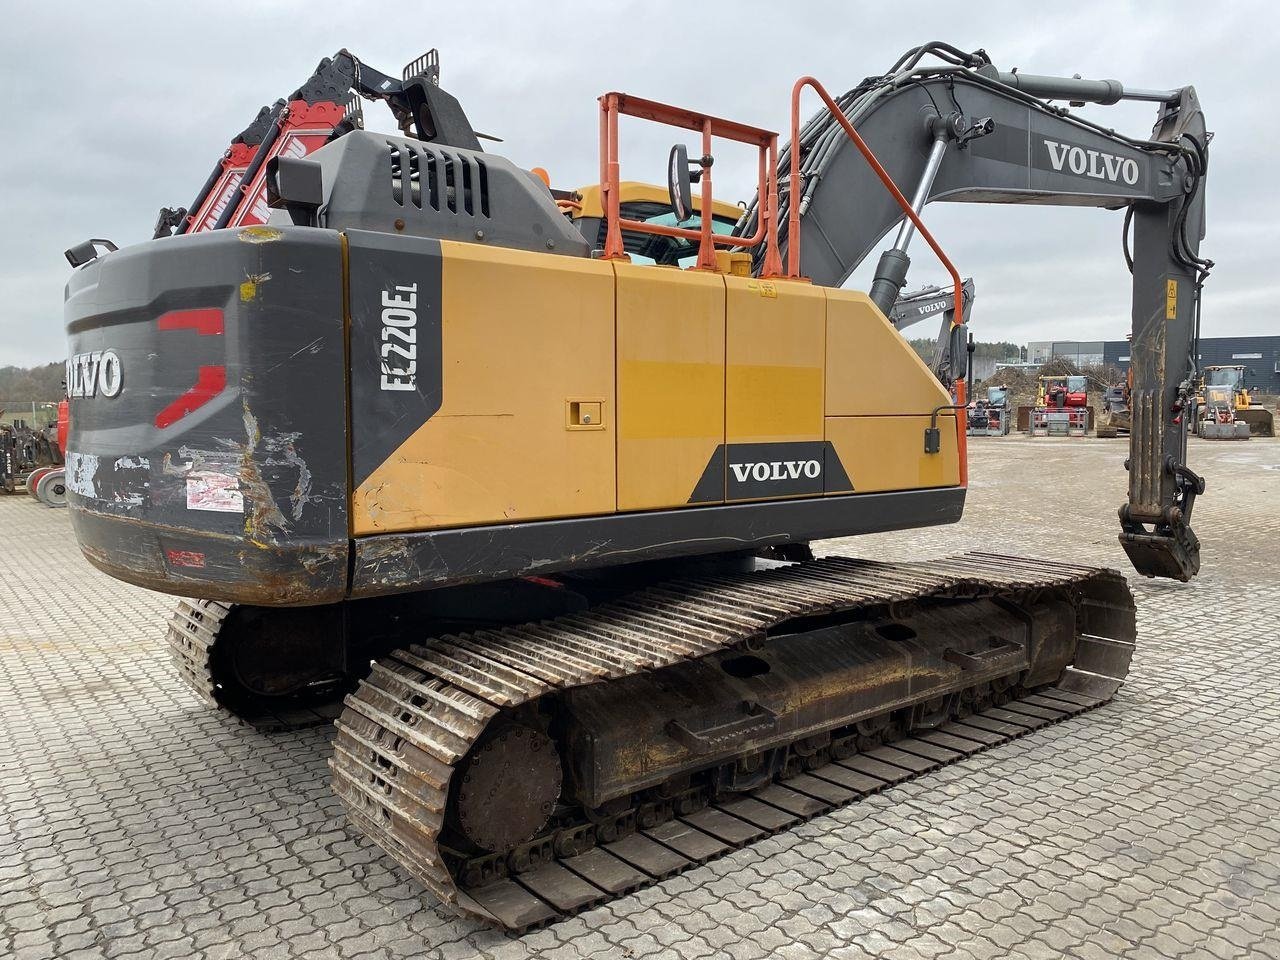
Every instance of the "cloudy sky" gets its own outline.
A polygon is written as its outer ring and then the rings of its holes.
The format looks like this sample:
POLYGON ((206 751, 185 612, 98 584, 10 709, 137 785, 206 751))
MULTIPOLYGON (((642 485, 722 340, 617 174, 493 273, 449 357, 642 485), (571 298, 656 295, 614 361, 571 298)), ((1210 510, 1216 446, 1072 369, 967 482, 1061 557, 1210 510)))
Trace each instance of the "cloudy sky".
MULTIPOLYGON (((984 48, 1001 69, 1115 79, 1142 88, 1196 84, 1215 140, 1208 193, 1209 233, 1201 252, 1219 264, 1205 290, 1204 335, 1280 333, 1278 258, 1280 254, 1280 127, 1267 115, 1279 14, 1270 3, 1102 3, 961 5, 947 3, 608 3, 367 3, 271 2, 188 3, 34 4, 3 0, 5 28, 0 38, 6 125, 0 144, 0 365, 46 362, 64 357, 61 311, 65 247, 94 235, 122 245, 148 240, 158 207, 188 203, 227 143, 262 106, 298 86, 321 58, 343 47, 390 74, 431 46, 441 49, 443 85, 462 101, 476 128, 505 138, 495 148, 522 165, 548 167, 558 187, 580 186, 597 178, 596 95, 613 88, 784 131, 791 82, 812 73, 836 93, 888 68, 902 51, 925 40, 943 39, 965 49, 984 48)), ((981 339, 1015 340, 1119 338, 1128 330, 1128 276, 1120 251, 1121 214, 1104 211, 938 204, 925 217, 962 272, 975 278, 979 294, 973 317, 981 339)), ((632 134, 624 142, 625 176, 662 182, 668 132, 632 134)), ((1146 136, 1154 118, 1154 104, 1086 108, 1084 114, 1129 133, 1146 136)), ((910 286, 941 278, 920 244, 910 286)), ((733 164, 717 168, 717 196, 736 187, 733 164)), ((369 128, 394 129, 383 107, 366 106, 369 128)), ((865 287, 865 269, 849 285, 865 287)))

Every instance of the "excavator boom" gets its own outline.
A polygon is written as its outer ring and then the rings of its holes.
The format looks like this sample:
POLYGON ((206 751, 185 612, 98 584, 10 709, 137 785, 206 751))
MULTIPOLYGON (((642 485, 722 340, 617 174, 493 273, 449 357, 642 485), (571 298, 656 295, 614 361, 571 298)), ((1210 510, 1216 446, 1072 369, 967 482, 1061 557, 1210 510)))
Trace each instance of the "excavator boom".
MULTIPOLYGON (((848 121, 874 149, 883 168, 920 209, 928 201, 1101 207, 1125 210, 1125 254, 1132 273, 1132 422, 1128 501, 1120 508, 1121 542, 1139 574, 1189 580, 1199 569, 1199 544, 1190 526, 1192 506, 1205 484, 1185 465, 1188 422, 1195 378, 1201 287, 1212 264, 1197 253, 1204 233, 1204 184, 1210 138, 1194 88, 1132 91, 1119 82, 1036 76, 999 71, 984 53, 964 54, 942 43, 913 50, 891 73, 868 79, 837 101, 848 121), (1128 137, 1078 117, 1048 100, 1110 104, 1125 98, 1158 103, 1155 127, 1148 138, 1128 137), (920 63, 930 53, 945 60, 940 66, 920 63)), ((799 143, 784 148, 781 164, 785 170, 792 150, 801 149, 802 192, 781 196, 779 220, 786 223, 793 203, 800 207, 801 272, 816 283, 840 286, 895 225, 899 232, 880 258, 870 296, 888 312, 905 282, 912 225, 829 114, 822 111, 802 126, 799 143)), ((757 228, 758 201, 737 229, 746 236, 757 228)), ((792 237, 781 239, 784 254, 792 237)))

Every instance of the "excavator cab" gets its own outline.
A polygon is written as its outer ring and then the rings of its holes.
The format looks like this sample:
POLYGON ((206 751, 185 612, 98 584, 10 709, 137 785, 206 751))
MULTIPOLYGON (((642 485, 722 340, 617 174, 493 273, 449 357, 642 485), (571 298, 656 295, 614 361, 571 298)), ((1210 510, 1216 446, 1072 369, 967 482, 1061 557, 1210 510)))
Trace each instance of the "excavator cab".
MULTIPOLYGON (((696 198, 692 202, 692 211, 686 219, 679 220, 667 190, 656 185, 633 181, 620 182, 620 211, 625 219, 665 226, 675 226, 695 230, 701 227, 701 200, 696 198)), ((622 233, 625 249, 633 263, 647 263, 668 266, 688 266, 696 256, 697 244, 687 239, 624 229, 622 233)), ((558 202, 593 249, 602 249, 605 241, 606 225, 599 183, 579 188, 558 202)), ((730 235, 743 211, 737 204, 714 200, 712 208, 712 231, 719 235, 730 235)))

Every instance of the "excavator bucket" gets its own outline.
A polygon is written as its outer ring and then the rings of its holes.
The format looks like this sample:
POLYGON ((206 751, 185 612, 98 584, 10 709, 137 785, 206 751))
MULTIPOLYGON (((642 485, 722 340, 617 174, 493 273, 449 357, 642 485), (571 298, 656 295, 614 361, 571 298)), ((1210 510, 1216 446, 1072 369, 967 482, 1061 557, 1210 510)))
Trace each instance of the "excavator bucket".
POLYGON ((1162 577, 1187 582, 1196 576, 1200 568, 1199 541, 1189 527, 1181 526, 1177 534, 1134 532, 1125 531, 1120 534, 1120 542, 1136 571, 1146 578, 1162 577))

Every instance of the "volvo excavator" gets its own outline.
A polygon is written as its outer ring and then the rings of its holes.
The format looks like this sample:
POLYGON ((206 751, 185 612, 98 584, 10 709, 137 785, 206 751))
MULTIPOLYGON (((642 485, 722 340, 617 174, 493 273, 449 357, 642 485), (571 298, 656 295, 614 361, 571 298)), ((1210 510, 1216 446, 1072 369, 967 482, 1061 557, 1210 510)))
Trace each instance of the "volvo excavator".
POLYGON ((938 254, 962 303, 963 282, 920 217, 928 200, 1123 208, 1126 256, 1133 272, 1133 432, 1119 539, 1139 574, 1190 580, 1200 564, 1190 513, 1204 482, 1184 464, 1202 283, 1212 263, 1200 257, 1209 133, 1192 87, 1157 90, 1000 70, 986 54, 930 42, 836 99, 810 77, 793 87, 789 142, 772 131, 616 92, 600 97, 600 183, 578 190, 551 190, 544 176, 487 151, 429 55, 394 79, 341 52, 235 142, 190 208, 163 212, 155 239, 122 249, 98 239, 71 248, 66 300, 71 408, 66 472, 73 530, 88 561, 115 578, 182 597, 167 634, 182 676, 209 702, 263 728, 336 718, 331 781, 353 825, 455 912, 513 931, 549 923, 896 783, 1108 701, 1124 680, 1136 639, 1134 599, 1118 571, 983 553, 913 563, 812 556, 812 541, 958 522, 966 500, 965 323, 954 315, 942 383, 890 322, 917 235, 938 254), (665 191, 621 179, 620 118, 675 127, 665 191), (736 212, 713 194, 716 152, 730 147, 758 154, 757 196, 736 212), (1155 103, 1152 135, 1127 137, 1073 113, 1067 104, 1155 103), (400 133, 363 130, 351 94, 390 104, 400 133), (889 233, 868 294, 841 286, 889 233), (822 102, 802 123, 801 94, 822 102))

